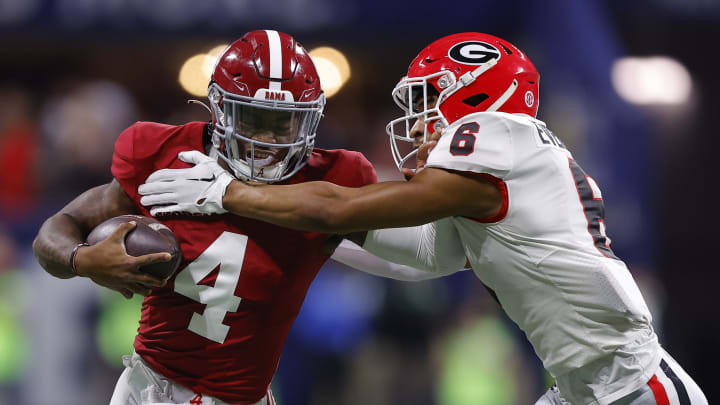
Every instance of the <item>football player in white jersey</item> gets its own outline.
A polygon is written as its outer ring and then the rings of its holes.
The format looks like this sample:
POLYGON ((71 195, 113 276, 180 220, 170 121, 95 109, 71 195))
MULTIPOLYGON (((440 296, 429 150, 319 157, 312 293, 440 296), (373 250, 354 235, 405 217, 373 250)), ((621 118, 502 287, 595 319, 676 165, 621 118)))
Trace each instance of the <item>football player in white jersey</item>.
MULTIPOLYGON (((388 124, 392 152, 399 169, 417 152, 418 145, 436 131, 440 139, 422 147, 428 154, 423 170, 410 174, 408 182, 385 182, 358 188, 346 188, 323 182, 252 186, 234 180, 222 193, 208 191, 221 167, 201 154, 192 155, 193 168, 169 170, 149 177, 139 190, 153 215, 181 212, 215 214, 219 205, 229 212, 301 230, 344 234, 368 230, 361 247, 384 259, 437 273, 448 273, 468 262, 477 276, 495 295, 511 319, 523 330, 556 383, 536 404, 693 405, 707 404, 707 399, 692 378, 661 348, 651 323, 651 314, 626 265, 613 253, 604 225, 604 207, 600 189, 545 124, 537 119, 539 74, 525 54, 506 40, 480 33, 464 33, 447 36, 428 45, 411 63, 407 74, 395 88, 392 95, 405 114, 388 124), (442 265, 433 259, 442 250, 442 265), (409 153, 404 153, 402 143, 410 144, 409 153)), ((353 250, 344 243, 334 258, 353 250)))

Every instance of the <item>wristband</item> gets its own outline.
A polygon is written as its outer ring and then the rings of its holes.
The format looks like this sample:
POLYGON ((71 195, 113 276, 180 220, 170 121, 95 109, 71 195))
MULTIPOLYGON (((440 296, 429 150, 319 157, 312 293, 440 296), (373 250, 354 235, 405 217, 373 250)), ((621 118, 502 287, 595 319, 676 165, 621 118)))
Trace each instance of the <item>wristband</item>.
POLYGON ((77 273, 76 262, 76 256, 78 251, 80 247, 90 246, 89 244, 84 242, 79 244, 74 247, 71 253, 70 262, 71 268, 73 272, 76 275, 80 275, 77 273))

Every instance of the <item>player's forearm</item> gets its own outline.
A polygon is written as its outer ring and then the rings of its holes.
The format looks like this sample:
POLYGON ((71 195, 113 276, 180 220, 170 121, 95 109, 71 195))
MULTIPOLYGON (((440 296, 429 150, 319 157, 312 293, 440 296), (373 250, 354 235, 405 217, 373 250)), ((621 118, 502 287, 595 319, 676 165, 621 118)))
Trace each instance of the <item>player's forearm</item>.
POLYGON ((234 180, 228 187, 223 200, 223 207, 234 214, 264 221, 290 228, 306 231, 343 234, 366 229, 359 219, 357 213, 353 212, 354 200, 358 195, 358 189, 348 188, 325 182, 308 182, 295 185, 249 186, 234 180))
POLYGON ((71 268, 70 259, 73 248, 84 240, 84 234, 82 229, 78 223, 69 215, 64 213, 58 213, 45 221, 40 230, 32 245, 33 251, 40 265, 50 274, 59 278, 70 278, 76 275, 71 268))
POLYGON ((301 188, 293 185, 269 186, 249 186, 238 181, 233 181, 227 188, 223 201, 223 207, 233 214, 260 220, 299 230, 332 233, 341 233, 332 221, 337 218, 337 212, 333 212, 333 207, 343 204, 345 199, 338 191, 340 187, 330 183, 320 182, 313 182, 303 183, 301 188))
POLYGON ((105 220, 118 215, 136 213, 132 202, 122 189, 116 180, 108 184, 98 186, 86 191, 77 197, 66 206, 62 210, 45 221, 33 243, 33 251, 41 266, 51 275, 61 278, 69 278, 75 275, 71 267, 70 258, 73 248, 84 241, 88 233, 97 225, 105 220))
POLYGON ((360 188, 348 188, 325 182, 311 182, 289 185, 250 186, 239 182, 233 182, 228 187, 223 200, 223 207, 232 213, 299 230, 341 234, 390 227, 419 225, 444 216, 441 207, 432 205, 428 200, 418 193, 418 187, 404 182, 386 182, 368 185, 360 188))

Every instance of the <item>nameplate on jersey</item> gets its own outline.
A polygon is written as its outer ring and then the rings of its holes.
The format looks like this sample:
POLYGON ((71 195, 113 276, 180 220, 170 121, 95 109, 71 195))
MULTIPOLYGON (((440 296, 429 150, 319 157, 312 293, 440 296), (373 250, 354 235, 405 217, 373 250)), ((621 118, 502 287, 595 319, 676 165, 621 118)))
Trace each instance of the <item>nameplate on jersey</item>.
POLYGON ((536 141, 539 146, 549 146, 558 147, 563 149, 567 149, 563 142, 551 131, 546 127, 542 125, 535 124, 537 131, 537 136, 536 141))

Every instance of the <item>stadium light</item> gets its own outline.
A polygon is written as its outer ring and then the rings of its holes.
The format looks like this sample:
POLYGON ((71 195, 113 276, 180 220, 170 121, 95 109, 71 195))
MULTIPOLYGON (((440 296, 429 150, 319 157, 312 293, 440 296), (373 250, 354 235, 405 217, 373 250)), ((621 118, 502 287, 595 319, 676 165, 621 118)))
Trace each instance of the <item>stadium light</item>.
POLYGON ((641 105, 677 105, 685 103, 689 99, 692 86, 691 76, 686 68, 678 61, 669 57, 660 56, 652 57, 627 57, 616 60, 613 65, 611 75, 612 83, 617 93, 628 102, 641 105))
MULTIPOLYGON (((206 53, 205 61, 202 66, 202 72, 207 78, 206 83, 209 79, 215 66, 217 60, 229 45, 230 44, 222 44, 213 48, 206 53)), ((206 85, 207 88, 207 82, 206 85)))
POLYGON ((326 97, 331 97, 338 92, 351 76, 349 64, 342 52, 330 47, 321 47, 311 50, 309 53, 315 65, 319 75, 322 87, 326 97))
POLYGON ((228 44, 222 44, 215 47, 206 53, 193 55, 185 61, 180 70, 178 79, 181 85, 186 91, 194 96, 202 97, 207 95, 207 89, 210 77, 216 61, 222 52, 227 48, 228 44))
POLYGON ((208 82, 204 77, 203 72, 203 65, 206 58, 206 54, 195 54, 185 61, 180 70, 178 79, 181 85, 186 91, 194 96, 200 97, 206 95, 208 82))

